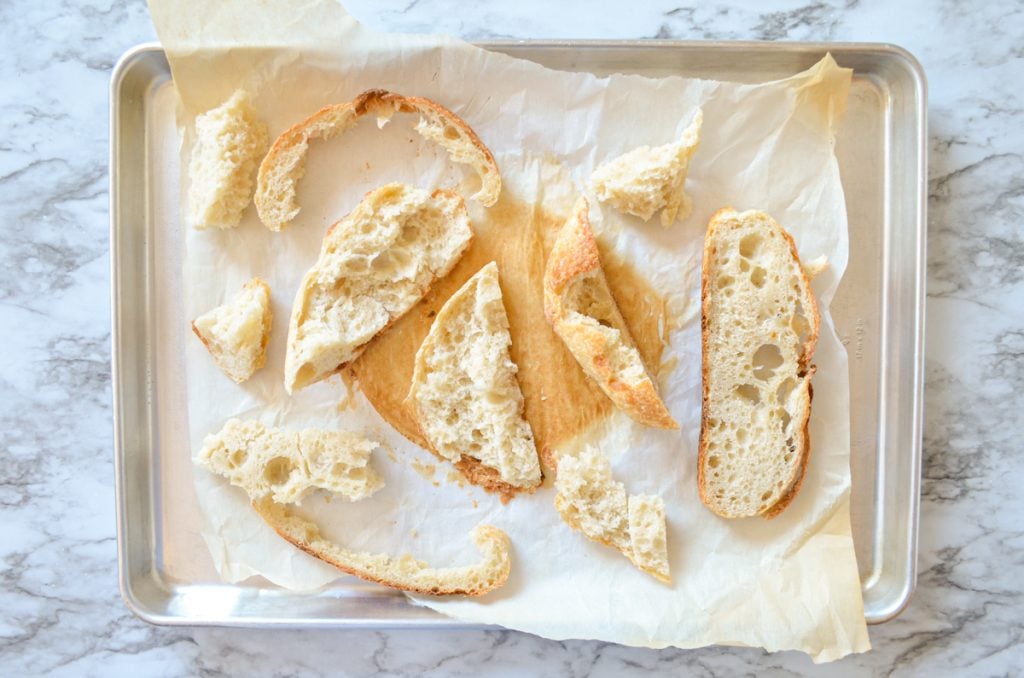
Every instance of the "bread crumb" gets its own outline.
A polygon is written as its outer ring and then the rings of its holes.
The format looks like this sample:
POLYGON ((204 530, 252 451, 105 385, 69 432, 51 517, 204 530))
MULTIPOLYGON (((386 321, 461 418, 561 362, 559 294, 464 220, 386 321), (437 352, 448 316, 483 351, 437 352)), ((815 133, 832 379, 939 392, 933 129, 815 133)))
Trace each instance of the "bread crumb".
POLYGON ((426 463, 418 459, 414 459, 411 463, 412 468, 418 472, 422 476, 427 479, 432 479, 436 471, 436 466, 432 464, 426 463))

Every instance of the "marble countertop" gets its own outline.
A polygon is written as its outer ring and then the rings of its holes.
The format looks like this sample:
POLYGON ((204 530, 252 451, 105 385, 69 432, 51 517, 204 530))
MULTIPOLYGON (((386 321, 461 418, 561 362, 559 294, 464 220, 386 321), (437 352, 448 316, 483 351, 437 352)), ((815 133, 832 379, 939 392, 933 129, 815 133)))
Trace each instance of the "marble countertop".
POLYGON ((0 122, 6 131, 0 146, 0 321, 10 348, 2 352, 0 515, 0 659, 4 675, 327 675, 343 671, 355 675, 632 675, 648 670, 701 675, 1011 675, 1024 665, 1024 531, 1019 518, 1024 512, 1024 462, 1019 441, 1024 425, 1024 110, 1020 87, 1024 79, 1024 4, 1011 0, 884 3, 853 0, 768 0, 759 4, 707 2, 694 9, 662 1, 652 3, 520 0, 485 4, 442 0, 348 0, 349 11, 374 29, 449 33, 466 38, 644 38, 878 41, 900 44, 921 59, 929 80, 930 150, 926 417, 918 589, 908 609, 893 622, 870 628, 874 651, 819 668, 797 652, 771 655, 755 649, 645 650, 587 641, 556 642, 508 631, 465 632, 267 631, 151 627, 131 616, 117 590, 110 389, 108 277, 108 81, 117 56, 135 44, 156 39, 142 0, 12 1, 0 3, 0 122))

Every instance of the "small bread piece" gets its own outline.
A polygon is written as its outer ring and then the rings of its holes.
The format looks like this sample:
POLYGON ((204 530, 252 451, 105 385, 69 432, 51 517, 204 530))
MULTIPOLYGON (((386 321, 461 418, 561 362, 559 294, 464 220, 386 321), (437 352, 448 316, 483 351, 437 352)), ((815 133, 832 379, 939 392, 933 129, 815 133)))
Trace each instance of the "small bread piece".
POLYGON ((524 416, 524 400, 516 376, 518 368, 510 357, 511 336, 499 282, 497 265, 492 261, 469 279, 442 307, 417 353, 408 401, 423 434, 436 454, 457 464, 469 480, 506 495, 522 490, 533 491, 541 482, 541 470, 531 428, 524 416))
POLYGON ((684 191, 690 158, 698 147, 703 116, 699 108, 679 141, 657 147, 641 146, 601 165, 594 172, 591 179, 593 189, 601 202, 607 202, 617 209, 648 221, 656 211, 661 210, 661 225, 668 228, 677 218, 685 218, 691 210, 691 201, 684 191))
POLYGON ((556 489, 555 506, 565 522, 592 540, 617 549, 633 562, 635 566, 665 583, 671 583, 667 551, 667 535, 664 505, 660 497, 649 495, 627 495, 623 483, 614 480, 609 461, 594 448, 587 446, 578 456, 562 455, 559 460, 555 485, 556 489))
POLYGON ((328 106, 287 130, 276 139, 260 166, 255 201, 260 218, 270 230, 279 231, 286 227, 300 211, 296 195, 298 182, 305 173, 305 159, 310 140, 319 138, 328 139, 339 135, 355 125, 364 114, 371 113, 382 123, 398 112, 419 114, 420 119, 415 128, 420 135, 441 145, 454 162, 471 166, 479 176, 482 187, 471 197, 485 206, 491 206, 497 201, 501 188, 500 174, 492 154, 466 123, 451 111, 431 100, 419 97, 406 97, 383 90, 375 89, 364 92, 350 102, 328 106))
POLYGON ((269 498, 278 503, 299 503, 311 490, 320 489, 339 494, 353 501, 367 498, 383 486, 383 480, 369 464, 370 455, 379 445, 353 432, 306 429, 297 431, 266 427, 258 421, 230 419, 218 433, 207 436, 195 461, 213 473, 224 476, 231 484, 244 489, 252 500, 269 498))
POLYGON ((206 347, 216 364, 226 375, 237 383, 243 383, 265 364, 267 346, 272 324, 272 315, 269 286, 259 278, 253 278, 229 301, 196 318, 191 324, 193 331, 206 347))
POLYGON ((640 423, 658 428, 675 429, 679 427, 661 400, 611 292, 601 266, 597 245, 590 228, 588 216, 589 204, 585 197, 581 197, 559 235, 547 261, 544 277, 544 303, 546 317, 587 375, 597 383, 618 408, 640 423))
POLYGON ((698 465, 698 484, 702 500, 712 512, 727 518, 761 515, 774 518, 792 502, 804 480, 810 449, 808 430, 811 405, 811 381, 815 368, 810 364, 819 332, 819 314, 815 298, 791 236, 768 215, 758 211, 737 212, 729 207, 713 215, 705 238, 702 287, 703 406, 698 465))
POLYGON ((394 182, 370 192, 350 214, 330 228, 325 237, 318 260, 301 282, 292 310, 285 363, 285 386, 289 393, 327 377, 357 357, 372 338, 419 302, 436 279, 447 274, 468 248, 473 234, 463 199, 452 191, 436 190, 432 194, 394 182))
POLYGON ((267 149, 268 135, 266 127, 258 118, 245 91, 239 89, 221 105, 197 117, 195 124, 196 138, 189 165, 190 186, 188 194, 189 222, 195 229, 213 228, 228 229, 237 226, 250 199, 256 165, 267 149))
POLYGON ((252 503, 256 511, 280 536, 305 552, 349 574, 389 587, 425 595, 457 595, 480 596, 504 585, 509 575, 511 564, 509 540, 504 532, 490 525, 478 525, 471 535, 482 557, 478 563, 466 566, 435 569, 407 554, 394 558, 385 554, 351 551, 324 538, 315 524, 294 514, 285 506, 264 499, 252 503))

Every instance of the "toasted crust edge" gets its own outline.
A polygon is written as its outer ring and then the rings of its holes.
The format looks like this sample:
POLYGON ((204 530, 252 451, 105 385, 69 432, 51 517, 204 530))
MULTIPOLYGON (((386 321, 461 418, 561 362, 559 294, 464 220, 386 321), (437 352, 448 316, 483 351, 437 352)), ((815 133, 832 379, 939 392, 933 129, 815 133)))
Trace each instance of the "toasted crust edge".
POLYGON ((493 586, 473 589, 465 587, 454 586, 439 590, 428 589, 395 579, 389 579, 378 576, 366 569, 334 559, 327 554, 289 533, 284 527, 281 519, 290 517, 287 509, 268 500, 262 502, 254 501, 250 503, 260 517, 282 538, 309 555, 329 564, 345 573, 391 588, 418 594, 438 596, 463 595, 474 597, 480 596, 503 586, 506 582, 511 569, 510 546, 507 534, 492 525, 480 525, 474 530, 473 539, 482 555, 486 555, 483 546, 490 544, 492 548, 500 548, 503 561, 503 571, 493 586), (274 509, 279 509, 283 516, 277 514, 274 509))
MULTIPOLYGON (((808 405, 802 428, 804 442, 801 461, 796 470, 786 493, 772 505, 759 514, 767 519, 775 518, 792 503, 801 488, 806 475, 810 454, 809 424, 813 391, 810 381, 817 367, 809 364, 814 352, 820 331, 820 315, 816 298, 813 293, 809 278, 800 262, 795 242, 790 233, 773 219, 789 248, 808 293, 811 304, 809 316, 813 319, 812 330, 805 342, 799 365, 800 371, 806 374, 808 390, 808 405)), ((698 489, 702 503, 715 514, 728 519, 739 517, 722 515, 709 504, 706 494, 706 484, 704 462, 707 450, 708 412, 708 346, 709 340, 708 299, 709 265, 713 251, 709 244, 719 220, 729 213, 738 213, 733 207, 723 207, 712 215, 705 236, 702 263, 701 298, 702 399, 701 424, 698 449, 698 489)))
MULTIPOLYGON (((577 325, 572 328, 573 335, 568 334, 566 314, 561 298, 566 286, 578 277, 595 272, 607 285, 596 242, 589 224, 589 203, 585 197, 581 197, 558 237, 546 264, 543 282, 545 316, 578 363, 588 362, 602 377, 596 383, 615 405, 633 419, 645 425, 666 429, 678 429, 679 425, 672 417, 656 389, 646 365, 647 380, 631 388, 619 382, 603 360, 605 338, 599 333, 577 325)), ((627 345, 636 346, 624 318, 620 331, 627 345)), ((613 294, 612 300, 621 319, 613 294)))

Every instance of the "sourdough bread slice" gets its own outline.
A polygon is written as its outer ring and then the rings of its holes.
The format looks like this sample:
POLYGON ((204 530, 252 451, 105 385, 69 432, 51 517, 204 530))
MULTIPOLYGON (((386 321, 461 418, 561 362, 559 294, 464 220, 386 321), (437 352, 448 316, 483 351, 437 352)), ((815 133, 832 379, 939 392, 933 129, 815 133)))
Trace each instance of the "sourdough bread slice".
POLYGON ((318 489, 341 495, 353 501, 368 497, 383 486, 383 480, 369 464, 369 456, 379 445, 355 433, 314 429, 292 430, 265 427, 260 421, 230 419, 218 433, 207 436, 195 462, 211 472, 224 477, 232 484, 245 490, 252 500, 267 498, 279 503, 300 503, 307 494, 318 489))
POLYGON ((612 294, 602 269, 597 245, 590 228, 588 215, 589 205, 586 199, 581 197, 559 235, 547 261, 543 282, 545 314, 554 329, 587 375, 597 383, 614 404, 636 421, 649 426, 672 429, 679 427, 660 398, 612 294))
POLYGON ((509 575, 511 564, 509 540, 504 532, 492 526, 479 524, 471 535, 481 555, 480 561, 469 566, 434 568, 408 554, 396 558, 385 554, 349 550, 324 538, 316 524, 295 514, 286 506, 274 503, 267 498, 253 502, 254 509, 281 537, 307 553, 334 566, 343 572, 389 587, 420 594, 480 596, 504 585, 509 575))
POLYGON ((305 171, 305 161, 309 141, 320 138, 327 139, 340 135, 352 127, 367 113, 375 115, 381 124, 397 112, 417 114, 421 117, 415 128, 420 135, 441 145, 454 162, 470 166, 480 178, 481 188, 471 197, 487 207, 497 202, 501 187, 500 173, 492 154, 467 124, 450 110, 428 99, 417 97, 407 97, 382 90, 367 90, 350 102, 328 106, 287 130, 276 139, 260 166, 255 201, 260 218, 270 230, 279 231, 286 227, 301 211, 297 199, 297 185, 305 171))
POLYGON ((229 301, 196 318, 191 325, 194 333, 203 343, 222 372, 237 383, 243 383, 265 364, 267 346, 272 324, 272 312, 270 304, 270 287, 260 278, 253 278, 229 301))
POLYGON ((499 282, 497 265, 492 262, 482 268, 448 299, 438 314, 417 353, 408 401, 424 437, 437 455, 456 464, 469 480, 507 497, 518 491, 531 491, 541 484, 541 471, 531 428, 524 416, 524 400, 516 376, 518 368, 510 357, 511 336, 499 282))
POLYGON ((189 164, 188 221, 196 229, 216 228, 225 229, 237 227, 250 198, 257 164, 267 149, 268 135, 265 125, 259 120, 246 92, 238 90, 223 104, 197 117, 195 124, 196 137, 189 164))
POLYGON ((698 483, 702 501, 716 514, 729 518, 763 515, 770 518, 784 510, 798 493, 806 471, 810 448, 808 431, 814 367, 810 364, 819 332, 818 307, 792 237, 769 216, 759 211, 738 212, 728 207, 712 216, 705 239, 702 286, 703 406, 698 466, 698 483))
POLYGON ((434 280, 447 274, 468 248, 473 235, 463 199, 452 191, 438 190, 432 193, 395 183, 370 191, 353 212, 331 227, 325 237, 318 260, 301 282, 292 310, 285 363, 285 386, 289 393, 327 377, 358 356, 371 339, 424 298, 434 280))
POLYGON ((699 108, 678 142, 656 147, 641 146, 599 166, 592 175, 591 185, 599 200, 608 203, 617 209, 647 221, 660 209, 662 227, 668 227, 679 218, 685 218, 691 210, 691 201, 684 191, 690 159, 698 147, 703 117, 699 108))
POLYGON ((635 566, 665 583, 671 582, 667 550, 667 535, 664 505, 660 497, 649 495, 627 495, 624 485, 613 478, 610 463, 598 450, 587 446, 576 456, 566 455, 560 456, 555 484, 556 490, 555 507, 566 523, 592 540, 617 549, 633 562, 635 566))

